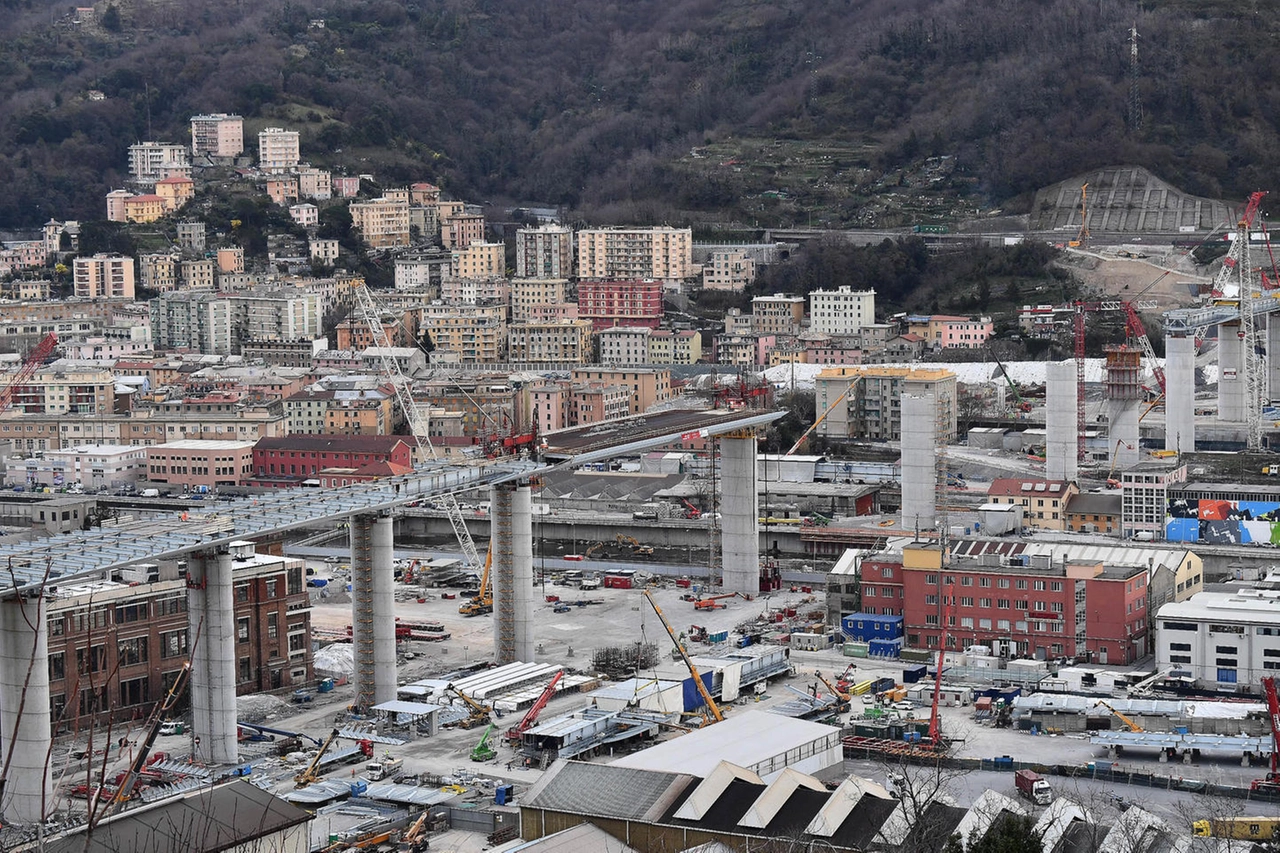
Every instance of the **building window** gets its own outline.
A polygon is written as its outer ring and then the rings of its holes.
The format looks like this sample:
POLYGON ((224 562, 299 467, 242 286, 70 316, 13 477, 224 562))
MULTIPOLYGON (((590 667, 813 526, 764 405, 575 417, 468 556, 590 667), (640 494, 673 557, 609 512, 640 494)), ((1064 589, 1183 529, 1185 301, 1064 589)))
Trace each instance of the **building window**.
POLYGON ((278 639, 278 613, 269 613, 267 619, 267 633, 268 639, 274 640, 278 639))
POLYGON ((248 643, 250 640, 250 619, 247 617, 237 618, 237 638, 239 643, 248 643))
POLYGON ((186 630, 177 630, 160 633, 160 655, 162 659, 185 656, 188 648, 188 634, 186 630))
POLYGON ((65 678, 65 652, 51 653, 48 658, 49 664, 49 676, 51 681, 60 680, 65 678))
POLYGON ((138 637, 120 641, 118 645, 119 666, 128 666, 148 661, 148 637, 138 637))

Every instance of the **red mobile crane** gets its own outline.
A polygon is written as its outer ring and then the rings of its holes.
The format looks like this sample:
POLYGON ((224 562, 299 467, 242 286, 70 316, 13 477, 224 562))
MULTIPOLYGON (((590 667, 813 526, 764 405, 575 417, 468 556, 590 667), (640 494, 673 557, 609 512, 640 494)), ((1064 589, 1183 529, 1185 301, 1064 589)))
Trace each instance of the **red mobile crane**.
POLYGON ((50 333, 35 346, 24 360, 17 374, 0 393, 0 412, 6 410, 10 405, 18 389, 29 380, 36 370, 53 352, 57 345, 58 341, 56 334, 50 333))
POLYGON ((1261 680, 1267 703, 1273 743, 1269 771, 1265 779, 1254 780, 1251 785, 1252 792, 1280 793, 1280 701, 1277 697, 1277 691, 1274 677, 1268 676, 1261 680))
POLYGON ((554 694, 558 683, 565 673, 561 670, 557 672, 542 693, 529 709, 519 723, 507 732, 507 740, 512 741, 520 741, 523 733, 533 726, 542 710, 554 694))

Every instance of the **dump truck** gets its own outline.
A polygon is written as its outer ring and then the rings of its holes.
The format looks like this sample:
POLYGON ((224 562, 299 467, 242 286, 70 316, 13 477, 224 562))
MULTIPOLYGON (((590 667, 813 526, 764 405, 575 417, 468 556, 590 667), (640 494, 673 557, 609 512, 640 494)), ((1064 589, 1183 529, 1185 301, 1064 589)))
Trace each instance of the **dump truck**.
POLYGON ((1020 770, 1015 772, 1015 784, 1020 794, 1027 799, 1039 805, 1047 805, 1052 802, 1053 796, 1051 787, 1047 781, 1037 773, 1031 770, 1020 770))

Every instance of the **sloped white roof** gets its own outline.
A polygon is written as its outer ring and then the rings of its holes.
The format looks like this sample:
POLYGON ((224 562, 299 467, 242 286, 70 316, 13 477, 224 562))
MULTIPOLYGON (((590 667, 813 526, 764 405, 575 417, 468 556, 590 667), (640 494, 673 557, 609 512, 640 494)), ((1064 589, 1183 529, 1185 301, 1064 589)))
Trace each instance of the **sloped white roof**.
POLYGON ((738 826, 764 829, 774 819, 796 790, 802 787, 819 792, 825 791, 825 786, 815 778, 788 767, 783 770, 749 808, 738 822, 738 826))
POLYGON ((757 785, 764 785, 763 781, 756 773, 723 760, 707 777, 703 779, 675 814, 675 818, 693 821, 702 820, 736 778, 757 785))

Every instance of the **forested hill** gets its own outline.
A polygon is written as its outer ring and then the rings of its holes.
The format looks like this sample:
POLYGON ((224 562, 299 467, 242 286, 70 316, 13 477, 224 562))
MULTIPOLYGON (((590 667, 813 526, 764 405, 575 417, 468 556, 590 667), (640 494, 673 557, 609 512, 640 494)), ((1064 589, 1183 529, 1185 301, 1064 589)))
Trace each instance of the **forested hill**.
POLYGON ((65 0, 0 0, 0 223, 0 227, 35 224, 51 216, 101 218, 103 193, 123 182, 127 145, 142 138, 185 141, 191 113, 225 111, 245 115, 249 133, 272 123, 302 130, 304 156, 313 162, 376 172, 388 182, 433 178, 459 197, 559 203, 595 216, 658 219, 734 217, 785 218, 788 210, 742 202, 766 190, 791 199, 825 193, 830 221, 855 222, 891 177, 934 155, 955 155, 942 189, 972 208, 1019 207, 1034 188, 1102 164, 1135 163, 1194 193, 1235 199, 1280 175, 1277 21, 1265 4, 1183 0, 1138 3, 1115 0, 467 0, 226 0, 222 3, 133 0, 97 3, 96 23, 72 24, 65 0), (1142 127, 1129 126, 1129 27, 1136 21, 1140 37, 1142 127), (725 169, 723 153, 753 140, 787 154, 725 169), (787 168, 812 156, 814 170, 787 168))

